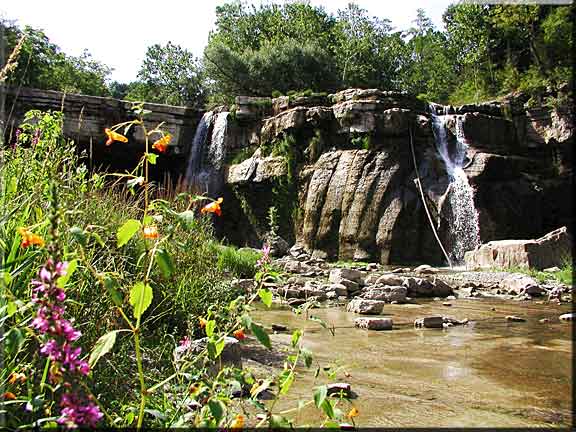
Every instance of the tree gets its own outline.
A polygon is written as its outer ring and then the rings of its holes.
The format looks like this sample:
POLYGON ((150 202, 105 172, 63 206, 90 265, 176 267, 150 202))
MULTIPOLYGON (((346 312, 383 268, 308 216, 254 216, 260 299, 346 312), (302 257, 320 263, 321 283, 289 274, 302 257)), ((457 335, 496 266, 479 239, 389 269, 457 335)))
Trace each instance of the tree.
POLYGON ((337 23, 334 29, 335 39, 335 58, 340 74, 342 84, 347 87, 369 87, 394 88, 397 80, 396 75, 400 65, 399 58, 403 46, 403 42, 399 33, 391 33, 392 28, 389 20, 368 16, 366 11, 355 4, 350 3, 346 9, 338 11, 337 23))
POLYGON ((169 42, 165 45, 156 44, 149 47, 138 74, 139 81, 131 87, 126 97, 132 100, 139 100, 166 104, 191 106, 202 104, 204 100, 203 77, 202 66, 199 60, 194 57, 192 53, 178 45, 169 42))
POLYGON ((456 79, 454 72, 454 60, 450 58, 447 48, 447 40, 445 34, 435 29, 432 22, 425 14, 424 10, 418 9, 414 27, 407 32, 408 40, 406 44, 404 60, 400 74, 402 88, 427 100, 442 102, 446 101, 456 79))
POLYGON ((93 59, 88 51, 77 57, 65 55, 56 44, 52 43, 43 31, 27 26, 22 30, 13 23, 5 22, 5 36, 8 52, 12 49, 23 34, 26 34, 19 58, 18 65, 7 81, 9 85, 19 85, 40 89, 64 91, 101 96, 109 95, 106 81, 111 72, 110 68, 100 62, 93 59))

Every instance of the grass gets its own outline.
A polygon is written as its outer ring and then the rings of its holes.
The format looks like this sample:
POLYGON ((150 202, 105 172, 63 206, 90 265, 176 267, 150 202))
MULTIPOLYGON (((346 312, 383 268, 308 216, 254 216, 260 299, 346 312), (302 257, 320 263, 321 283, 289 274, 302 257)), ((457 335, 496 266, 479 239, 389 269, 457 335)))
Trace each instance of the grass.
POLYGON ((562 283, 570 286, 573 282, 573 264, 571 258, 565 258, 559 271, 553 272, 546 272, 530 268, 515 266, 504 268, 491 268, 487 270, 491 272, 502 271, 513 273, 520 273, 525 274, 535 279, 540 283, 544 283, 548 281, 553 281, 562 283))

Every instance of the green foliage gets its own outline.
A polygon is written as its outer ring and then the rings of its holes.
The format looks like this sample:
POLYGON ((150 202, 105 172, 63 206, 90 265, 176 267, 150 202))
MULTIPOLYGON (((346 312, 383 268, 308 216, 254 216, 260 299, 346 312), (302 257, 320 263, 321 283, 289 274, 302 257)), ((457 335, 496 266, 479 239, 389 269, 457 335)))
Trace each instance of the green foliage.
POLYGON ((247 249, 240 250, 232 246, 217 246, 217 264, 220 271, 226 272, 238 278, 252 278, 256 273, 256 263, 261 256, 260 253, 247 249))
POLYGON ((241 163, 252 156, 255 150, 253 147, 244 147, 234 152, 228 151, 226 158, 226 164, 233 165, 241 163))
POLYGON ((138 73, 139 81, 131 85, 125 95, 125 99, 160 103, 174 105, 185 105, 189 106, 200 105, 204 102, 203 73, 200 62, 194 58, 192 53, 178 45, 169 42, 165 45, 156 44, 148 48, 145 58, 138 73))
POLYGON ((92 58, 91 54, 86 50, 79 56, 70 56, 63 53, 57 45, 51 42, 46 34, 41 30, 26 26, 22 29, 7 21, 0 20, 0 26, 4 26, 5 39, 7 43, 6 47, 8 52, 12 50, 22 35, 26 35, 20 54, 17 67, 8 78, 7 83, 11 85, 19 85, 42 89, 62 91, 70 93, 80 93, 99 96, 109 96, 109 91, 107 85, 108 78, 111 73, 111 68, 92 58))

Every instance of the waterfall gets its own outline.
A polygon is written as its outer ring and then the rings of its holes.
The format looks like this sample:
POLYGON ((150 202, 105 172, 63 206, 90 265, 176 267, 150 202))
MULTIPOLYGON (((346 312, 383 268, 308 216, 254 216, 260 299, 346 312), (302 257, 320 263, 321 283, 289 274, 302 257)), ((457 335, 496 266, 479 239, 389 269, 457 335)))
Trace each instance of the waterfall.
POLYGON ((206 193, 209 195, 214 195, 219 193, 222 180, 222 169, 226 152, 226 132, 228 112, 217 113, 216 115, 211 111, 204 114, 197 127, 189 155, 186 176, 186 183, 190 186, 196 187, 198 193, 206 193), (211 136, 209 132, 211 126, 212 130, 211 136))
POLYGON ((448 198, 450 206, 449 229, 449 234, 451 242, 451 259, 456 263, 462 263, 465 252, 473 249, 480 243, 478 213, 474 205, 474 192, 463 169, 468 147, 462 130, 461 119, 459 115, 448 115, 445 108, 442 115, 437 115, 436 106, 431 106, 433 127, 437 150, 445 165, 449 177, 448 198), (447 132, 447 124, 448 120, 454 120, 456 127, 456 144, 450 149, 447 132))
POLYGON ((210 162, 213 168, 219 171, 221 170, 224 162, 226 147, 225 142, 228 112, 222 112, 217 115, 214 125, 208 154, 210 162))
POLYGON ((188 159, 188 161, 185 179, 187 184, 194 184, 201 168, 204 148, 208 135, 208 131, 212 121, 213 111, 209 111, 204 114, 199 123, 196 130, 188 159))

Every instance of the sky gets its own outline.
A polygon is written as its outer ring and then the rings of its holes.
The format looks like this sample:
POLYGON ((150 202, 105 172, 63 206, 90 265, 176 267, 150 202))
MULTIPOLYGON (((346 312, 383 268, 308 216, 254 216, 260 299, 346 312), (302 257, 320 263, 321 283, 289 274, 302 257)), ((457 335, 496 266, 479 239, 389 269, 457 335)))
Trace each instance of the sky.
MULTIPOLYGON (((44 30, 47 36, 67 54, 77 56, 87 49, 95 59, 113 68, 111 79, 122 82, 129 82, 135 80, 148 46, 158 43, 163 45, 170 41, 191 51, 195 56, 200 57, 207 42, 209 33, 214 27, 216 6, 224 4, 227 0, 89 0, 1 0, 0 5, 0 17, 16 21, 20 27, 27 25, 44 30)), ((368 11, 369 15, 388 19, 397 30, 409 29, 416 16, 416 10, 421 7, 437 27, 442 29, 442 15, 449 4, 456 0, 356 0, 357 4, 368 11)), ((310 0, 311 5, 322 6, 330 13, 335 14, 338 9, 344 9, 350 0, 310 0)), ((268 3, 270 0, 251 0, 253 4, 268 3)))

